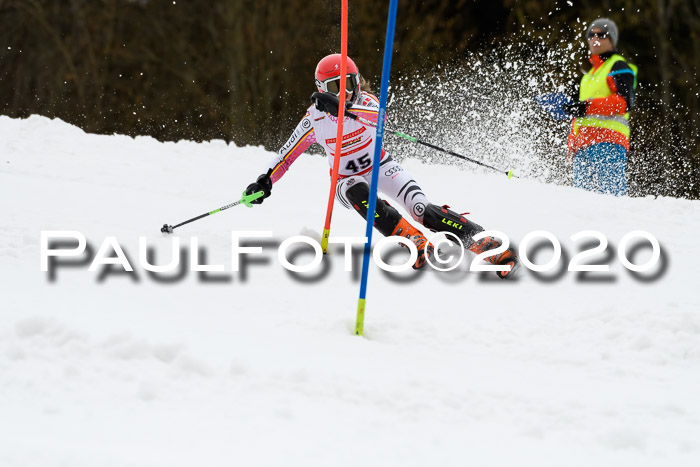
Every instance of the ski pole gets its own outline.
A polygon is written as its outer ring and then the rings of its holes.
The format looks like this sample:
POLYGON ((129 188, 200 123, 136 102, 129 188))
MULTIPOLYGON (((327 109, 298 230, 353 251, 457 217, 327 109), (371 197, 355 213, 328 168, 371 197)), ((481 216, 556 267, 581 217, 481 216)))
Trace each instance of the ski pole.
POLYGON ((251 202, 263 196, 265 192, 260 191, 247 195, 244 191, 240 200, 237 201, 217 209, 203 214, 180 223, 174 226, 166 224, 161 228, 161 232, 170 234, 176 228, 200 219, 230 208, 240 204, 243 204, 248 207, 252 207, 251 202))
MULTIPOLYGON (((389 130, 397 136, 401 137, 415 143, 423 145, 473 163, 496 171, 501 173, 505 173, 509 179, 514 177, 519 178, 513 174, 513 170, 505 171, 502 170, 468 157, 445 149, 398 131, 393 130, 389 130)), ((349 112, 345 115, 353 119, 370 126, 376 127, 375 123, 369 120, 349 112)))

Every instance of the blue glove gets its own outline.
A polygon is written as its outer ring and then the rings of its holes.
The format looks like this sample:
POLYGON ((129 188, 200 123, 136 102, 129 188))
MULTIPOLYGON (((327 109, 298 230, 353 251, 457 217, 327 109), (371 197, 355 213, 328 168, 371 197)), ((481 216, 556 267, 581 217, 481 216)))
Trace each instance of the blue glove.
POLYGON ((575 103, 572 98, 562 93, 552 93, 534 97, 534 100, 556 120, 562 121, 563 120, 568 120, 573 116, 565 107, 575 103))

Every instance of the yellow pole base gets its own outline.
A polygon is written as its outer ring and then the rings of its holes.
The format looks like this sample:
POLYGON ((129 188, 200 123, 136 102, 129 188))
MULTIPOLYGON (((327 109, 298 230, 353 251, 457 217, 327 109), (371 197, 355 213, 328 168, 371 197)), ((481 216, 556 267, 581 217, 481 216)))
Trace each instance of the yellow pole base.
POLYGON ((355 330, 355 335, 362 336, 363 334, 365 307, 366 299, 359 299, 358 302, 357 314, 355 330))
POLYGON ((324 229, 321 244, 321 246, 323 254, 326 254, 328 249, 329 239, 330 229, 324 229))

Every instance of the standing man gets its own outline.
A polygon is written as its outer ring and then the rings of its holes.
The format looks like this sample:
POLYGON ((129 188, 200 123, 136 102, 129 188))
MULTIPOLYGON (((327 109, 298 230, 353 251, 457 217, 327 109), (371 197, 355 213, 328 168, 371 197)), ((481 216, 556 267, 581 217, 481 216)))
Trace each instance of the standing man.
POLYGON ((564 106, 567 112, 574 116, 568 140, 568 157, 573 159, 574 186, 594 191, 622 196, 626 194, 626 184, 625 173, 630 134, 629 113, 634 105, 637 80, 637 68, 625 60, 617 51, 618 29, 612 19, 600 18, 591 23, 586 32, 586 37, 590 52, 590 61, 593 66, 582 78, 578 98, 573 98, 575 102, 564 106))

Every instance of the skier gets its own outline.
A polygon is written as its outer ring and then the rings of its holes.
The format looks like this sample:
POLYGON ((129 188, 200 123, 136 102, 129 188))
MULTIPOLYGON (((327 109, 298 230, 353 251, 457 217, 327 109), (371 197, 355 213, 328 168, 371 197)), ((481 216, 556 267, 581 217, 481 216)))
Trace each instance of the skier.
MULTIPOLYGON (((264 196, 252 202, 258 205, 271 194, 272 187, 285 173, 296 159, 313 143, 321 144, 332 168, 335 156, 340 86, 340 54, 332 54, 323 58, 316 67, 315 82, 319 92, 312 95, 313 102, 291 136, 268 166, 268 170, 246 189, 247 194, 263 191, 264 196)), ((406 210, 415 221, 434 231, 445 231, 456 235, 469 250, 478 254, 501 246, 500 240, 489 236, 475 242, 472 237, 485 229, 445 206, 439 206, 430 202, 414 178, 382 149, 377 189, 406 210)), ((372 169, 376 128, 346 117, 343 126, 342 148, 336 198, 345 208, 354 209, 366 219, 369 202, 369 183, 372 169)), ((435 252, 421 231, 416 228, 385 200, 377 198, 374 227, 385 236, 397 235, 407 238, 415 244, 419 254, 413 268, 418 269, 425 265, 427 257, 435 252)), ((379 100, 362 88, 367 86, 353 60, 347 57, 346 106, 349 111, 376 124, 378 117, 379 100)), ((498 276, 503 279, 512 277, 520 262, 512 248, 487 259, 491 264, 512 266, 509 271, 497 271, 498 276)))

